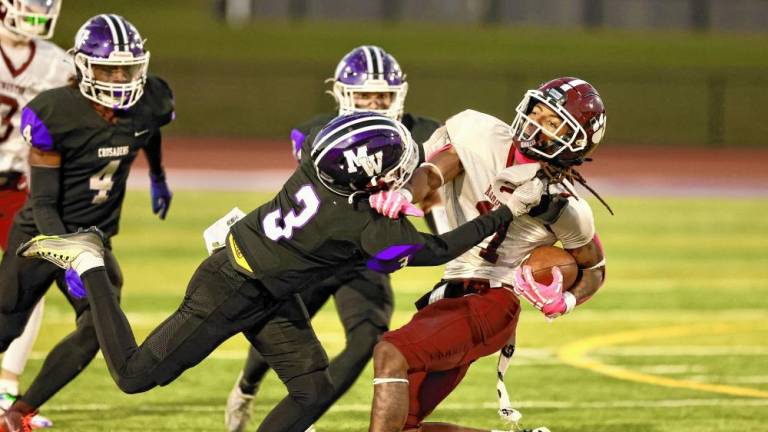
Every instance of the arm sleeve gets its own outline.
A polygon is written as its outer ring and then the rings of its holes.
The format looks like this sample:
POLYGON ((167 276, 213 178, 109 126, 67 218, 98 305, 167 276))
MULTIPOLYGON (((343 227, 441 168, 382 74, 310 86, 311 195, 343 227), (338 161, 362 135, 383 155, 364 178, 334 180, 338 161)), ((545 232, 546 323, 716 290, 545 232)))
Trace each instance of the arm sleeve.
POLYGON ((443 264, 456 258, 479 243, 484 239, 496 232, 500 226, 510 223, 513 217, 508 207, 503 206, 498 209, 476 218, 464 224, 453 230, 438 236, 422 233, 425 241, 424 246, 411 257, 408 265, 417 266, 431 266, 443 264))
POLYGON ((32 204, 33 214, 36 226, 40 233, 50 235, 61 234, 66 233, 66 229, 60 217, 58 210, 58 200, 60 189, 60 169, 57 167, 45 167, 31 166, 31 172, 30 199, 32 204))
POLYGON ((162 153, 161 149, 162 135, 160 129, 153 130, 148 143, 144 150, 146 158, 148 162, 150 173, 153 176, 160 176, 164 175, 164 169, 162 163, 162 153))

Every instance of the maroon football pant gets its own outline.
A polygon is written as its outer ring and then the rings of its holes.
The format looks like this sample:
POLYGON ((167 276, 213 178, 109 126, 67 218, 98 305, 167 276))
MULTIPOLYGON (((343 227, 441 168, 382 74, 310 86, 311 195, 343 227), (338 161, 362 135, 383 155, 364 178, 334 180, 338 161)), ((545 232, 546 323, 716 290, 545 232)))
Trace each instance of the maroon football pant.
POLYGON ((7 247, 8 235, 14 219, 15 214, 21 209, 27 198, 27 190, 5 189, 0 189, 0 250, 5 251, 7 247))
POLYGON ((405 429, 418 428, 423 420, 452 392, 464 377, 470 365, 479 358, 499 351, 515 335, 520 309, 519 300, 511 290, 504 288, 493 288, 459 298, 443 299, 424 308, 415 314, 409 323, 398 329, 385 333, 382 339, 396 346, 406 359, 409 366, 408 374, 410 399, 408 416, 405 429))

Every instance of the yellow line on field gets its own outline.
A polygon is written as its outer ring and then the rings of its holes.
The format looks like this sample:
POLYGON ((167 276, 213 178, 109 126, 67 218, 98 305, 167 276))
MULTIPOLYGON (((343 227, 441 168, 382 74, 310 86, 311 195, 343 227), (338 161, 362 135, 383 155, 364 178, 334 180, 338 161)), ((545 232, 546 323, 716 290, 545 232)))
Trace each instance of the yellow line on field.
POLYGON ((747 322, 749 323, 719 323, 675 326, 620 332, 578 340, 561 347, 557 352, 558 359, 571 366, 588 370, 618 379, 667 387, 688 389, 692 390, 746 397, 763 398, 768 399, 768 392, 750 388, 697 382, 688 380, 663 377, 632 371, 622 367, 610 365, 589 358, 590 351, 607 346, 637 342, 652 339, 683 337, 706 334, 728 334, 743 331, 754 332, 765 323, 747 322))

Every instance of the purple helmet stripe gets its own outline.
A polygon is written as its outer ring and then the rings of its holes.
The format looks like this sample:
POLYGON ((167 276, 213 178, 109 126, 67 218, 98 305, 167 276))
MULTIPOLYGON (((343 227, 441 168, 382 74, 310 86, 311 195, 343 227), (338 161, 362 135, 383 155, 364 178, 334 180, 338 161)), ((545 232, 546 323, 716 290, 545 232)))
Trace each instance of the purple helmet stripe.
POLYGON ((356 134, 361 134, 368 131, 373 130, 380 130, 384 129, 391 130, 397 134, 402 133, 397 128, 389 125, 373 124, 374 125, 365 126, 348 132, 337 139, 323 149, 319 155, 315 157, 316 162, 315 163, 316 165, 320 163, 326 154, 333 149, 334 149, 337 144, 344 141, 352 136, 356 134))
POLYGON ((108 15, 105 14, 101 15, 101 16, 107 24, 111 32, 113 45, 118 46, 119 46, 120 43, 117 29, 114 23, 108 15))
POLYGON ((345 130, 351 126, 363 123, 369 123, 373 125, 392 126, 393 120, 379 117, 360 117, 358 118, 351 118, 337 125, 333 130, 325 131, 322 137, 318 136, 318 139, 313 143, 312 150, 312 155, 314 155, 319 148, 327 141, 336 141, 340 133, 343 135, 345 130))
POLYGON ((119 32, 118 34, 121 38, 122 44, 125 51, 128 51, 129 37, 124 23, 122 19, 117 15, 112 14, 110 15, 118 25, 119 32))

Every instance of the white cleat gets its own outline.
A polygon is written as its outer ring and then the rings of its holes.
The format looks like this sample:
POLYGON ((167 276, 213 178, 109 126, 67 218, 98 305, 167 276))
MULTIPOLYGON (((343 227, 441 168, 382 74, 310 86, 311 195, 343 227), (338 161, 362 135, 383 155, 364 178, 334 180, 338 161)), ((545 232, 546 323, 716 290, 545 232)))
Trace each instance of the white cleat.
POLYGON ((314 423, 313 425, 310 425, 308 429, 307 428, 305 432, 317 432, 316 427, 315 429, 314 423))
POLYGON ((225 413, 225 425, 229 432, 241 432, 245 431, 251 416, 251 407, 255 396, 243 393, 239 386, 242 376, 242 371, 237 379, 234 387, 228 396, 225 413))
POLYGON ((73 261, 82 253, 87 252, 99 257, 103 256, 104 250, 104 235, 97 227, 92 227, 86 230, 80 230, 75 233, 65 234, 53 236, 43 235, 39 235, 21 245, 17 250, 17 255, 25 257, 31 257, 43 259, 48 261, 63 269, 68 269, 73 261))
POLYGON ((32 417, 29 424, 33 430, 49 428, 53 427, 53 422, 48 418, 38 414, 32 417))

